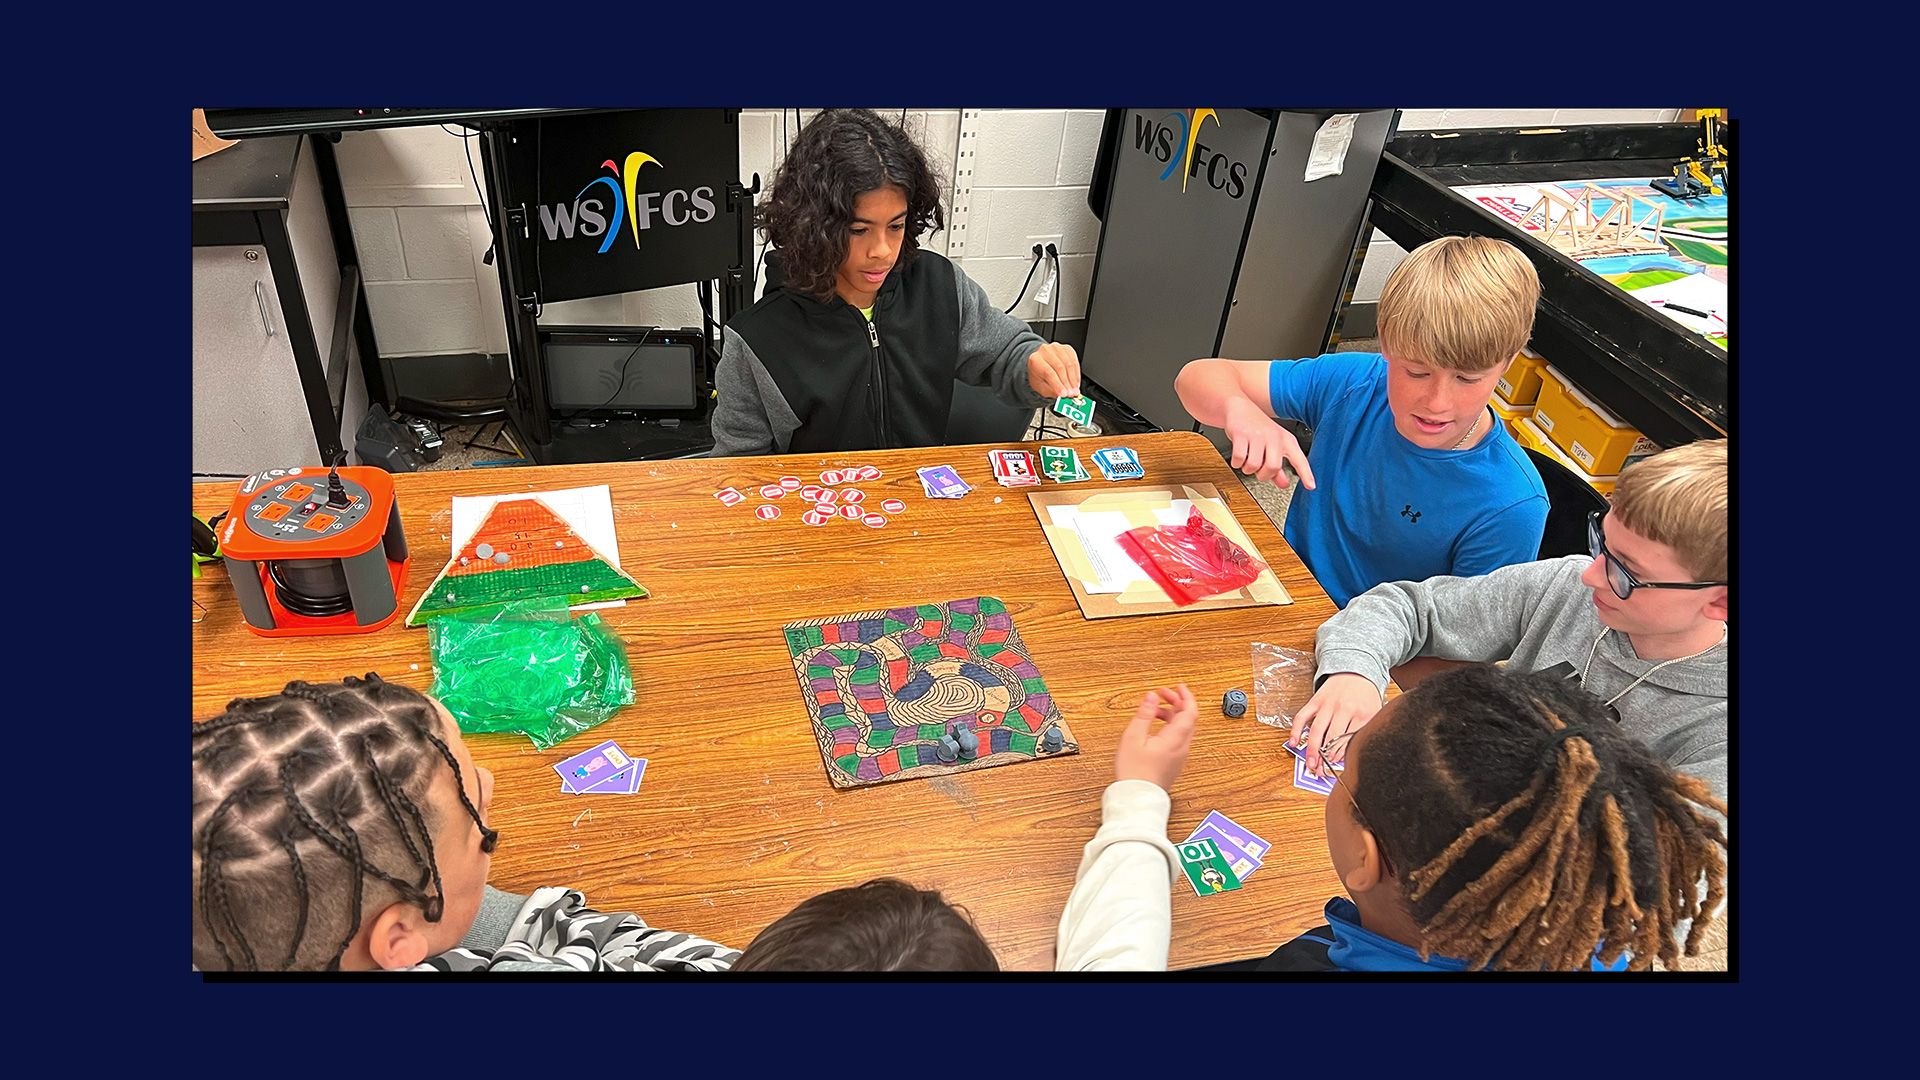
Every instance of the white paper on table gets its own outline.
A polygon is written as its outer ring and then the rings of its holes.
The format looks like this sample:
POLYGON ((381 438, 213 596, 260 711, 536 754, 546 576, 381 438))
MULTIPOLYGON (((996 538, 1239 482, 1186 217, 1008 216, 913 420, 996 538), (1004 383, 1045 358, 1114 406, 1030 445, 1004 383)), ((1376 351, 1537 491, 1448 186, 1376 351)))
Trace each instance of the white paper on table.
MULTIPOLYGON (((1120 594, 1132 583, 1152 580, 1118 544, 1117 537, 1135 527, 1123 511, 1087 511, 1072 505, 1055 505, 1046 507, 1053 525, 1070 529, 1076 534, 1097 580, 1082 580, 1083 590, 1089 594, 1120 594)), ((1183 498, 1173 500, 1169 506, 1154 510, 1155 520, 1162 526, 1186 524, 1192 501, 1183 498)))
POLYGON ((1627 294, 1648 303, 1658 300, 1664 303, 1652 305, 1670 319, 1697 333, 1725 333, 1729 328, 1724 316, 1728 295, 1726 284, 1703 273, 1698 273, 1632 291, 1627 294), (1722 316, 1720 320, 1704 319, 1667 308, 1667 302, 1722 316))
MULTIPOLYGON (((509 500, 537 498, 572 528, 597 552, 618 569, 619 557, 609 486, 599 486, 483 496, 457 496, 452 499, 452 551, 457 553, 463 548, 496 503, 509 500)), ((624 598, 571 606, 574 611, 626 606, 624 598)))
POLYGON ((1118 545, 1117 537, 1132 527, 1124 513, 1116 511, 1088 512, 1071 505, 1047 506, 1054 525, 1072 529, 1079 539, 1088 562, 1098 577, 1093 581, 1082 581, 1083 589, 1090 594, 1119 594, 1130 582, 1146 580, 1146 575, 1118 545))
POLYGON ((1327 176, 1340 175, 1351 143, 1358 114, 1337 114, 1324 121, 1315 135, 1305 169, 1304 179, 1307 183, 1327 176))

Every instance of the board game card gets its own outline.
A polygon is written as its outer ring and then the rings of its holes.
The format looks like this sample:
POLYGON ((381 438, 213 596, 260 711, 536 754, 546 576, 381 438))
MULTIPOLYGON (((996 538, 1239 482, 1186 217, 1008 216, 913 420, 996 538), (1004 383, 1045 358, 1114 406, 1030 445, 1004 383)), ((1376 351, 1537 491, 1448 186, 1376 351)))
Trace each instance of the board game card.
POLYGON ((995 477, 1002 486, 1019 487, 1036 485, 1041 482, 1032 452, 1023 450, 993 450, 989 455, 995 477))
POLYGON ((608 740, 592 748, 574 755, 553 766, 555 770, 572 790, 579 792, 597 783, 611 773, 626 767, 633 760, 619 749, 614 740, 608 740))
POLYGON ((1226 856, 1212 839, 1201 838, 1179 845, 1178 850, 1183 870, 1196 894, 1202 897, 1239 889, 1241 884, 1226 856))
POLYGON ((1331 795, 1334 782, 1333 777, 1323 778, 1315 776, 1308 772, 1305 758, 1296 758, 1295 767, 1294 786, 1325 796, 1331 795))
POLYGON ((639 789, 648 759, 632 759, 627 766, 612 775, 579 793, 584 794, 633 794, 639 789))
POLYGON ((1213 840, 1225 856, 1237 876, 1244 882, 1259 866, 1261 861, 1255 858, 1236 843, 1222 830, 1215 826, 1202 824, 1183 843, 1192 842, 1202 838, 1213 840))
POLYGON ((926 493, 931 498, 960 498, 972 490, 950 465, 938 465, 919 469, 918 473, 926 493))
POLYGON ((1041 471, 1047 478, 1059 483, 1071 483, 1092 479, 1085 470, 1076 452, 1069 447, 1044 444, 1041 448, 1041 471))
POLYGON ((1125 447, 1114 447, 1096 451, 1093 456, 1095 462, 1108 481, 1143 478, 1144 471, 1135 452, 1125 447))
POLYGON ((1201 822, 1202 828, 1211 827, 1219 829, 1236 845, 1257 861, 1261 861, 1271 848, 1270 844, 1256 834, 1218 811, 1213 811, 1201 822))
POLYGON ((1069 397, 1062 396, 1052 406, 1054 412, 1082 426, 1090 425, 1094 411, 1094 402, 1085 396, 1069 397))

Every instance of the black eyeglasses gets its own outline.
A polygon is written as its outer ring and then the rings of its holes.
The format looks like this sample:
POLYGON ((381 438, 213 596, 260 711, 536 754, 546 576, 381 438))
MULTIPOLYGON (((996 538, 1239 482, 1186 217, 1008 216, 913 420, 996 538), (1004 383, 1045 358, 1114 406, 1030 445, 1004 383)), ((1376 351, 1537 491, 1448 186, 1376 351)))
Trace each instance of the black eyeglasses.
POLYGON ((1691 590, 1728 585, 1726 581, 1666 582, 1643 582, 1623 566, 1606 548, 1601 521, 1606 511, 1592 511, 1588 518, 1588 529, 1590 552, 1595 561, 1604 561, 1606 576, 1612 591, 1622 601, 1629 599, 1635 589, 1672 589, 1691 590))

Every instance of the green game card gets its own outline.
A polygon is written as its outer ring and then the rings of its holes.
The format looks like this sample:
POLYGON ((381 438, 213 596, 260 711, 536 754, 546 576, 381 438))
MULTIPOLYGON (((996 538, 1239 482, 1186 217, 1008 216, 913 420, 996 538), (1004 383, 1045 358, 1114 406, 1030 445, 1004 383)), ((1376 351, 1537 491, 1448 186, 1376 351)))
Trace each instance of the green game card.
POLYGON ((1041 473, 1048 479, 1061 483, 1071 483, 1090 479, 1076 452, 1070 448, 1062 446, 1042 445, 1040 449, 1041 455, 1041 473))
POLYGON ((1182 868, 1196 894, 1203 897, 1241 888, 1242 884, 1215 842, 1211 839, 1199 838, 1178 845, 1182 868))
POLYGON ((1080 395, 1079 397, 1060 397, 1052 407, 1055 412, 1082 426, 1090 424, 1094 411, 1094 402, 1089 398, 1080 395))

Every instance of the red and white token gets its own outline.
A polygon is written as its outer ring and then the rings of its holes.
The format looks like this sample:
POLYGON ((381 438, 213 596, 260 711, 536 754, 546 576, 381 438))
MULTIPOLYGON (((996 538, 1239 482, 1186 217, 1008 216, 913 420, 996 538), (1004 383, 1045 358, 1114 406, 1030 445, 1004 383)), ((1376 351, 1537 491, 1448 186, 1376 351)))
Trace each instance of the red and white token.
POLYGON ((871 528, 881 528, 886 525, 887 519, 885 515, 876 512, 866 514, 862 519, 864 524, 871 528))
POLYGON ((779 507, 769 504, 765 504, 756 508, 755 513, 758 518, 765 521, 771 521, 777 519, 780 515, 780 511, 779 507))
POLYGON ((886 499, 881 504, 882 509, 891 514, 898 514, 902 512, 906 509, 906 505, 903 501, 896 499, 886 499))
POLYGON ((801 489, 802 483, 799 478, 791 476, 779 478, 778 485, 788 491, 795 491, 801 489))
POLYGON ((849 504, 857 504, 863 501, 865 497, 865 493, 859 489, 849 488, 843 490, 839 497, 841 502, 849 504))
POLYGON ((835 489, 828 487, 822 487, 817 490, 815 501, 829 503, 836 501, 837 495, 835 489))
POLYGON ((851 504, 839 507, 838 511, 841 516, 850 520, 857 520, 862 518, 864 513, 860 507, 856 505, 851 504))
POLYGON ((746 496, 734 488, 728 487, 719 490, 714 493, 714 497, 728 507, 735 505, 745 500, 746 496))
POLYGON ((777 499, 783 497, 785 493, 785 489, 778 484, 770 484, 762 487, 759 492, 762 497, 768 499, 777 499))
POLYGON ((814 509, 803 513, 803 521, 810 526, 822 526, 831 520, 833 514, 829 511, 814 509))
POLYGON ((823 485, 837 485, 841 483, 843 478, 839 470, 829 470, 821 472, 820 479, 823 485))
POLYGON ((806 500, 810 502, 818 502, 824 489, 816 485, 807 485, 799 488, 799 494, 806 500))
POLYGON ((875 466, 869 465, 859 467, 857 479, 863 481, 871 481, 880 479, 883 475, 882 470, 875 466))

